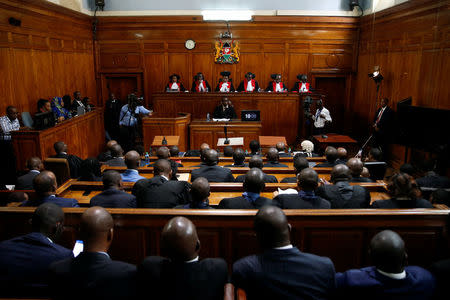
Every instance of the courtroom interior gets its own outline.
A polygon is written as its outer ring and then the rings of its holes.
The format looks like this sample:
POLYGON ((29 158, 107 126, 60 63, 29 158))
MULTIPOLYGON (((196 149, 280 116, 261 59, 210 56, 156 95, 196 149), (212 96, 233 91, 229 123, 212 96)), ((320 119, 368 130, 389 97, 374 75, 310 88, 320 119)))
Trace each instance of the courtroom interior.
POLYGON ((450 299, 450 255, 450 86, 446 81, 450 68, 450 0, 250 0, 246 1, 66 0, 0 0, 0 299, 358 299, 450 299))

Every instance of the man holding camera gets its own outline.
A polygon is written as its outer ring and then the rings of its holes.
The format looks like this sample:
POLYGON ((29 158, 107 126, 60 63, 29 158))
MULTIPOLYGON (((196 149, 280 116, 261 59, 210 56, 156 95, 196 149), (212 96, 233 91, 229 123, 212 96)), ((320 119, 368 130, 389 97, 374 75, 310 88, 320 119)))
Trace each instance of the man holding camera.
POLYGON ((325 126, 332 122, 332 119, 329 110, 324 107, 322 99, 321 99, 317 101, 316 106, 316 111, 314 115, 312 115, 312 117, 314 121, 314 130, 313 134, 316 135, 325 134, 325 126))
POLYGON ((137 135, 138 131, 138 121, 140 117, 145 116, 151 116, 151 111, 145 108, 142 104, 143 99, 142 97, 138 98, 135 94, 129 94, 128 97, 128 103, 123 106, 120 112, 119 124, 120 128, 120 143, 123 148, 126 152, 134 149, 135 143, 135 139, 137 135))

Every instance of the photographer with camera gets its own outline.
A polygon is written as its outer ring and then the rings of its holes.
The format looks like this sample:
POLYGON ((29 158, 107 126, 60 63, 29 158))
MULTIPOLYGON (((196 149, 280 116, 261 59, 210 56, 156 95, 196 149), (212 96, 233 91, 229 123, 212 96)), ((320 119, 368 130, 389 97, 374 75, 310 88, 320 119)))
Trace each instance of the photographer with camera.
POLYGON ((315 114, 311 116, 314 121, 314 125, 313 132, 314 135, 325 134, 325 129, 326 125, 329 125, 332 121, 332 119, 329 110, 324 107, 323 105, 323 101, 324 100, 320 99, 316 101, 316 110, 315 114))
POLYGON ((138 122, 142 116, 150 116, 152 112, 143 106, 143 98, 141 97, 138 98, 135 94, 129 94, 127 98, 128 98, 128 103, 123 106, 120 112, 119 127, 120 125, 120 143, 123 148, 126 152, 130 150, 134 149, 135 143, 135 139, 137 135, 138 131, 138 122))

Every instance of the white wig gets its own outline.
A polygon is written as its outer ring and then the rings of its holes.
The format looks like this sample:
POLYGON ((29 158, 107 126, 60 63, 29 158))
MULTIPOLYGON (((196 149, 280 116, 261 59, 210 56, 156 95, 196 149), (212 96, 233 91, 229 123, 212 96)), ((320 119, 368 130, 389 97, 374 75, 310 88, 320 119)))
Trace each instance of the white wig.
POLYGON ((308 140, 304 140, 301 144, 302 150, 306 152, 313 152, 314 148, 314 144, 310 141, 308 140))

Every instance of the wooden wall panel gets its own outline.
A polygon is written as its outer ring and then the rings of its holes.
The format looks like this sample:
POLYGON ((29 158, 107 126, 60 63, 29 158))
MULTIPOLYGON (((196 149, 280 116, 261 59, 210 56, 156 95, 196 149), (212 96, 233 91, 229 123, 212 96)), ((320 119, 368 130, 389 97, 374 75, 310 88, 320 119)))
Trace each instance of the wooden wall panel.
MULTIPOLYGON (((356 49, 353 45, 357 39, 358 27, 358 19, 343 17, 269 17, 255 16, 252 22, 231 22, 232 39, 240 43, 241 57, 238 64, 214 64, 214 46, 220 34, 227 30, 223 23, 203 22, 199 16, 156 17, 144 16, 141 17, 99 17, 98 34, 99 56, 95 58, 100 67, 98 73, 113 72, 142 72, 145 88, 144 95, 148 105, 153 93, 162 91, 170 74, 177 73, 181 75, 183 84, 187 88, 192 87, 193 77, 197 72, 203 72, 212 89, 217 85, 221 71, 230 71, 235 87, 244 79, 244 74, 250 71, 256 74, 256 78, 262 89, 266 88, 271 79, 269 74, 282 73, 284 81, 290 89, 297 80, 296 75, 300 73, 311 75, 315 72, 330 72, 349 75, 356 70, 356 49), (140 54, 142 63, 139 67, 128 62, 119 67, 113 65, 113 56, 128 54, 140 54), (313 69, 313 54, 323 55, 320 67, 313 69), (188 51, 184 46, 186 39, 194 39, 197 47, 188 51), (119 40, 122 46, 117 46, 119 40)), ((346 103, 350 99, 341 99, 346 103)))
POLYGON ((7 105, 14 105, 21 111, 29 111, 32 115, 37 111, 36 103, 39 98, 49 98, 66 94, 71 94, 76 90, 80 90, 83 96, 89 96, 94 104, 96 103, 96 90, 91 23, 90 17, 61 7, 45 1, 25 0, 21 1, 1 0, 0 5, 0 68, 1 72, 0 79, 1 86, 0 99, 0 115, 3 115, 7 105), (11 26, 8 22, 8 17, 14 17, 23 21, 20 27, 11 26))

